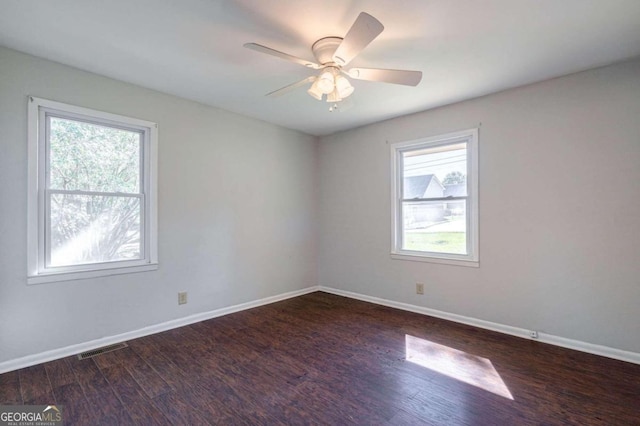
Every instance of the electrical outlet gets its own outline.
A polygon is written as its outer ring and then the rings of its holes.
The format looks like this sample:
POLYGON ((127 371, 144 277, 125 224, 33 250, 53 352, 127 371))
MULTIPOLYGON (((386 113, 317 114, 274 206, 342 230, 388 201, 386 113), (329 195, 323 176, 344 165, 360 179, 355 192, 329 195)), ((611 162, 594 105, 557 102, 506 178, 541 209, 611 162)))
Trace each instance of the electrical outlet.
POLYGON ((423 295, 424 293, 424 284, 420 283, 416 283, 416 294, 423 295))
POLYGON ((179 292, 178 295, 178 303, 179 305, 186 304, 187 302, 187 292, 179 292))
POLYGON ((536 331, 529 331, 529 334, 530 338, 534 339, 538 339, 538 332, 536 331))

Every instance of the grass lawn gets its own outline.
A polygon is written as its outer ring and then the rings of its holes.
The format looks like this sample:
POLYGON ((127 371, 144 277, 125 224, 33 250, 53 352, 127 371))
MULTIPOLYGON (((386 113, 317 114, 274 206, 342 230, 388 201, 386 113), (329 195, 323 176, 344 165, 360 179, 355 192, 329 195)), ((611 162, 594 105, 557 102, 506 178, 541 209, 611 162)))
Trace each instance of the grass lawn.
POLYGON ((411 250, 449 253, 458 254, 466 254, 466 240, 464 232, 416 232, 407 231, 404 235, 404 249, 411 250))

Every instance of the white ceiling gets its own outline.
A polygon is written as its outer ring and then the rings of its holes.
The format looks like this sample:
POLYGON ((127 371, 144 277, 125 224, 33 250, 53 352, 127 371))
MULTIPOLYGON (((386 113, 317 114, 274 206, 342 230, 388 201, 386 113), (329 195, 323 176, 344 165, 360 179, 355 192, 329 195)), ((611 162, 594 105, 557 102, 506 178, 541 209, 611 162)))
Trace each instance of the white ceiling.
POLYGON ((259 0, 55 0, 0 0, 0 44, 8 47, 110 77, 215 106, 314 135, 324 135, 538 81, 615 62, 640 55, 640 0, 259 0), (349 110, 330 114, 327 103, 312 99, 303 88, 279 98, 266 98, 264 94, 307 77, 313 70, 241 47, 245 42, 255 42, 304 58, 313 59, 310 48, 314 41, 325 36, 344 36, 361 10, 375 16, 386 28, 353 62, 350 66, 421 70, 424 78, 417 88, 352 80, 355 90, 349 110))

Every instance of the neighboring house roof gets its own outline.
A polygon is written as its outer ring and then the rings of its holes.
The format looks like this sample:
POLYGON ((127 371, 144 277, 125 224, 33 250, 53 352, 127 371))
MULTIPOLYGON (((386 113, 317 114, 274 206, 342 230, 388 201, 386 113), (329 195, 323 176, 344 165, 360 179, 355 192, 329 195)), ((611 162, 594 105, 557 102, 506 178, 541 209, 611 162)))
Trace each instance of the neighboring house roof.
POLYGON ((432 184, 436 184, 441 188, 441 192, 444 188, 443 186, 435 175, 429 174, 430 175, 425 175, 406 177, 404 179, 404 193, 403 195, 405 199, 424 198, 427 191, 432 184))
POLYGON ((422 198, 434 175, 430 174, 430 175, 413 176, 404 178, 404 193, 403 195, 405 199, 422 198))
POLYGON ((452 196, 455 197, 462 196, 466 196, 467 194, 466 187, 466 183, 461 183, 463 184, 455 184, 445 185, 444 188, 444 197, 452 196))

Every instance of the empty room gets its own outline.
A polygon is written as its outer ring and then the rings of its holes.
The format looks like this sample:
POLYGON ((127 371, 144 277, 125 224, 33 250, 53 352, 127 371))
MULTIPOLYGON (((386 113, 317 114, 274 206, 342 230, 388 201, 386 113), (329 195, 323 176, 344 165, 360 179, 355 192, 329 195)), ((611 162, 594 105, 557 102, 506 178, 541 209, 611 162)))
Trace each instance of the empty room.
POLYGON ((202 425, 206 424, 289 425, 640 425, 640 2, 636 0, 301 0, 56 0, 0 0, 0 425, 202 425))

